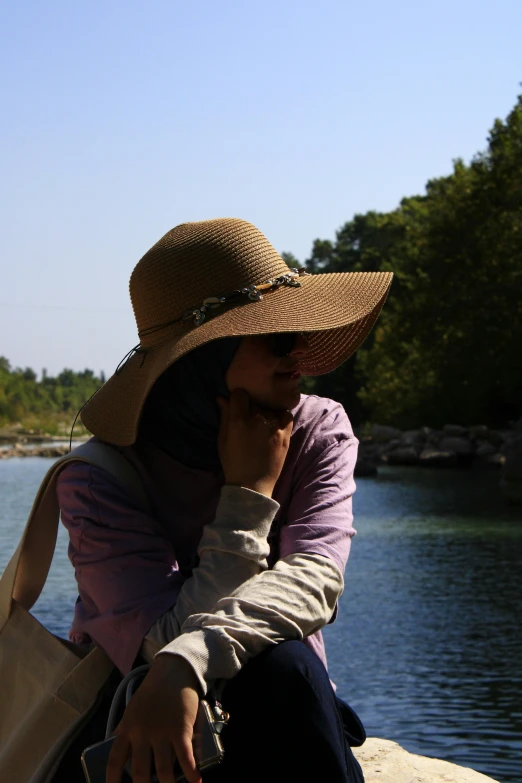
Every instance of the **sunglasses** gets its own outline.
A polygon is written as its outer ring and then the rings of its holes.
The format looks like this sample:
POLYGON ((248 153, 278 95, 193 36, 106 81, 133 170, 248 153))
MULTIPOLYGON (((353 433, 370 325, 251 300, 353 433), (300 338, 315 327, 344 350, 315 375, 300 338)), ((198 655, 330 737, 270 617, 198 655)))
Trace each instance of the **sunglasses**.
POLYGON ((284 333, 276 333, 267 335, 269 340, 272 355, 278 358, 288 356, 294 348, 297 340, 300 335, 306 337, 306 333, 302 332, 286 332, 284 333))

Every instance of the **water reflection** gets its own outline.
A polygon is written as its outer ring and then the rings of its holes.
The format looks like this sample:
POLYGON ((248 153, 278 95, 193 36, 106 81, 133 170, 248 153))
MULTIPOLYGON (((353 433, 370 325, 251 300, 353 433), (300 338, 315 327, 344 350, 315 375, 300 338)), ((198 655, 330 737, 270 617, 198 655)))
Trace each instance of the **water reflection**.
POLYGON ((522 509, 509 506, 498 493, 498 474, 415 469, 387 468, 377 479, 359 479, 355 505, 356 525, 360 533, 355 541, 337 623, 326 630, 331 672, 341 694, 353 702, 371 734, 397 740, 411 751, 443 758, 472 767, 505 782, 522 780, 522 678, 520 667, 522 597, 519 584, 522 571, 522 509))

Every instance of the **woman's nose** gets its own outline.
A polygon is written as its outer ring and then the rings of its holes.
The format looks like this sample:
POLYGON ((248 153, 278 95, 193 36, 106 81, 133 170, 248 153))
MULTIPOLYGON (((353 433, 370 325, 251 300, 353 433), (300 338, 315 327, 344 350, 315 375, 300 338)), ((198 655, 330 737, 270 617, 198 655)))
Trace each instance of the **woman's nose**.
POLYGON ((310 350, 310 346, 308 338, 306 333, 298 333, 295 343, 289 355, 294 356, 299 356, 306 355, 310 350))

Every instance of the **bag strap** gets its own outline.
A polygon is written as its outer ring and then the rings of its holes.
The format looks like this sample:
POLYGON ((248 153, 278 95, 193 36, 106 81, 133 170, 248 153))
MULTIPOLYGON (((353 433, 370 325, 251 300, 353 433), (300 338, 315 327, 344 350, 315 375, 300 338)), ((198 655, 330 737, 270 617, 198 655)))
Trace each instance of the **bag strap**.
POLYGON ((12 612, 13 599, 29 611, 39 597, 46 581, 56 546, 60 511, 56 489, 58 476, 67 463, 79 461, 98 467, 108 472, 124 485, 134 499, 150 511, 150 502, 139 473, 118 450, 104 443, 90 441, 81 445, 54 463, 45 476, 38 490, 25 528, 18 546, 0 579, 0 632, 12 612))

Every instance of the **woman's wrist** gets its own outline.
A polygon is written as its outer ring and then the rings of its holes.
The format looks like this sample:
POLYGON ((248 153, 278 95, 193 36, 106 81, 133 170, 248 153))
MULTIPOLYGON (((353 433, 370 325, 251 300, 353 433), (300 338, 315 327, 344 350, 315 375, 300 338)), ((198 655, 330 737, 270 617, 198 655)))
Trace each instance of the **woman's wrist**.
POLYGON ((176 682, 180 689, 186 688, 190 688, 198 693, 199 697, 203 695, 200 681, 192 665, 185 657, 175 654, 157 654, 148 676, 150 680, 150 685, 162 687, 171 682, 176 682))
POLYGON ((222 488, 219 502, 216 511, 214 526, 219 527, 223 522, 228 529, 231 523, 235 529, 249 529, 256 530, 265 523, 270 526, 280 506, 278 502, 269 495, 259 491, 259 487, 256 483, 250 486, 231 484, 225 484, 222 488))
POLYGON ((227 482, 226 486, 236 487, 250 490, 257 493, 266 496, 264 497, 272 498, 273 488, 274 490, 274 485, 269 482, 265 482, 261 480, 256 481, 241 483, 227 482))

